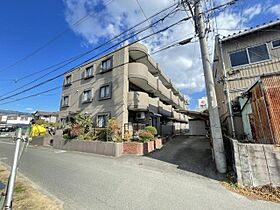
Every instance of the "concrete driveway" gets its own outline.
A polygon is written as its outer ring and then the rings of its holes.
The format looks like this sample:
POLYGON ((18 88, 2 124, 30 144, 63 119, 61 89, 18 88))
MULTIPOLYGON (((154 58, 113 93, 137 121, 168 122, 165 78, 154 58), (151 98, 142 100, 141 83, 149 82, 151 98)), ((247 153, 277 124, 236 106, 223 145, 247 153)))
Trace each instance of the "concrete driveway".
MULTIPOLYGON (((178 210, 184 209, 193 210, 202 210, 206 209, 215 210, 254 210, 258 209, 267 210, 275 210, 280 208, 277 204, 261 201, 250 200, 237 194, 233 194, 227 190, 216 180, 187 170, 188 167, 193 170, 197 170, 188 166, 197 164, 185 164, 183 160, 184 158, 176 162, 176 156, 182 157, 179 152, 168 150, 173 147, 180 149, 184 145, 188 145, 188 139, 186 143, 183 137, 178 137, 173 141, 168 143, 161 152, 156 152, 149 156, 123 156, 119 158, 115 158, 96 155, 62 151, 49 148, 38 148, 30 147, 24 155, 19 168, 22 173, 35 183, 64 202, 65 209, 75 209, 80 210, 91 209, 120 209, 124 210, 129 209, 140 209, 147 210, 154 209, 169 210, 173 209, 178 210), (163 158, 164 154, 171 156, 163 158)), ((6 163, 11 165, 14 145, 10 140, 6 141, 0 140, 0 159, 6 163)), ((189 141, 196 141, 192 137, 189 141)))
POLYGON ((151 153, 148 157, 156 159, 177 165, 177 168, 186 171, 195 173, 202 176, 208 177, 212 179, 220 180, 224 179, 224 176, 216 171, 215 164, 212 159, 212 155, 211 148, 209 143, 209 139, 204 137, 194 136, 186 136, 182 135, 175 138, 167 143, 162 150, 151 153))

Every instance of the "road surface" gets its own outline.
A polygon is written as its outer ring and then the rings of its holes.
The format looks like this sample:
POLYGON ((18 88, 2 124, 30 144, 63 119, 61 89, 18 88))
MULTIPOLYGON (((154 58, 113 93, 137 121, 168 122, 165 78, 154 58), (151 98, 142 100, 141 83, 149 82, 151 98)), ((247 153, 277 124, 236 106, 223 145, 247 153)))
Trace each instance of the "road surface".
MULTIPOLYGON (((97 155, 63 151, 50 148, 40 148, 30 147, 25 153, 19 168, 20 172, 42 188, 64 202, 65 209, 75 209, 79 210, 90 209, 96 209, 100 210, 105 209, 152 209, 169 210, 174 209, 203 210, 207 209, 220 210, 224 209, 231 210, 280 210, 280 205, 262 201, 251 200, 239 195, 226 190, 214 176, 215 173, 206 170, 212 170, 208 159, 209 153, 209 148, 205 147, 206 143, 199 147, 196 141, 202 141, 198 138, 178 137, 169 143, 160 151, 154 153, 147 157, 137 156, 123 156, 119 158, 108 157, 97 155), (195 151, 201 153, 194 156, 195 151), (200 173, 200 169, 205 172, 200 173), (199 162, 203 162, 202 166, 199 162)), ((10 139, 2 139, 0 141, 0 160, 11 165, 14 146, 10 139)))

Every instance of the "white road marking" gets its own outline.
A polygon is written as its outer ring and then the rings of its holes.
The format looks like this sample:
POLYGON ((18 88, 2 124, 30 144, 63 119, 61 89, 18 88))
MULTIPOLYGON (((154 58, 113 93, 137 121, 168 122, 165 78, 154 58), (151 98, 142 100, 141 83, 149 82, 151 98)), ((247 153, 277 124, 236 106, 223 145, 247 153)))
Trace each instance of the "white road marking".
POLYGON ((67 151, 63 150, 60 150, 58 151, 53 152, 57 154, 61 153, 65 153, 67 151))
POLYGON ((15 145, 15 143, 6 142, 0 141, 1 144, 4 144, 15 145))

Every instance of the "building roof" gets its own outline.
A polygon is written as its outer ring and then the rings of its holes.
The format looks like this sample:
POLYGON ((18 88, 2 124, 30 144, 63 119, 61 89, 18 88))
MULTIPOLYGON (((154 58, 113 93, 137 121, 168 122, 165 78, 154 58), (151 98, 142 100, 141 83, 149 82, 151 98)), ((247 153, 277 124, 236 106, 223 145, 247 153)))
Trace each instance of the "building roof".
POLYGON ((209 120, 209 114, 206 112, 200 112, 188 110, 184 110, 186 111, 181 111, 181 113, 183 113, 189 116, 190 117, 203 120, 209 120))
POLYGON ((34 115, 39 116, 57 116, 58 114, 58 112, 54 112, 40 111, 36 111, 34 114, 34 115))
POLYGON ((251 33, 271 27, 278 25, 280 25, 280 19, 276 19, 275 21, 271 21, 267 23, 263 23, 262 25, 256 25, 255 27, 251 27, 251 28, 240 31, 227 36, 223 36, 221 39, 222 42, 226 41, 242 36, 247 35, 251 33))
POLYGON ((16 111, 10 110, 4 110, 0 109, 0 115, 15 116, 32 116, 32 115, 31 113, 23 112, 16 111))

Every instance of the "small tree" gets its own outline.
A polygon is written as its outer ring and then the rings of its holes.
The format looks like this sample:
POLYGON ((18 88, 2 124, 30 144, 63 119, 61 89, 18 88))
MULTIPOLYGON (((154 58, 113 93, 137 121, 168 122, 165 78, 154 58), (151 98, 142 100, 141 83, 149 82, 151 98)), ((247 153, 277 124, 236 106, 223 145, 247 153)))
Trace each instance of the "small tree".
POLYGON ((84 132, 87 133, 90 131, 93 126, 93 124, 91 116, 82 114, 80 114, 76 116, 75 120, 75 124, 77 124, 82 127, 84 128, 84 132))
POLYGON ((145 126, 145 130, 149 132, 154 136, 157 135, 157 129, 155 127, 151 126, 147 126, 146 128, 145 126))

